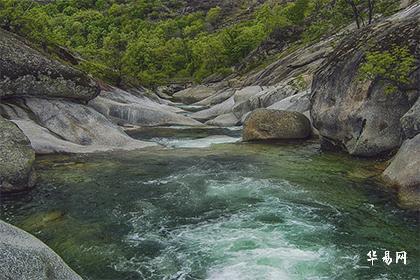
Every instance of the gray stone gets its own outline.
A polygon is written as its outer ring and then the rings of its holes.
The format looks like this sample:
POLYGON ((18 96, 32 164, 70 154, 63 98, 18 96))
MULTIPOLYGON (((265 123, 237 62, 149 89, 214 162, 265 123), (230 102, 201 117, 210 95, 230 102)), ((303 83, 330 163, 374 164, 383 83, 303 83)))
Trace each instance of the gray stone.
POLYGON ((240 103, 250 99, 252 97, 263 91, 266 88, 259 86, 247 86, 235 92, 234 97, 235 104, 239 104, 240 103))
POLYGON ((340 38, 337 36, 333 36, 321 41, 320 42, 303 48, 300 48, 292 52, 277 60, 268 66, 261 70, 251 72, 242 79, 242 85, 275 85, 289 79, 303 75, 312 75, 324 61, 333 50, 332 44, 340 38))
POLYGON ((47 246, 39 240, 28 233, 0 220, 0 279, 39 280, 82 280, 82 278, 78 275, 55 253, 47 246))
POLYGON ((309 120, 301 113, 266 109, 258 109, 249 114, 244 123, 243 136, 244 141, 266 140, 277 139, 283 140, 290 139, 303 139, 308 138, 311 134, 311 125, 309 120))
POLYGON ((410 139, 405 141, 387 169, 383 172, 383 178, 391 184, 399 187, 399 201, 401 206, 408 208, 420 209, 420 134, 419 134, 412 139, 410 139))
POLYGON ((302 113, 309 111, 310 107, 310 91, 308 90, 309 91, 304 91, 286 98, 268 107, 268 109, 282 110, 287 111, 294 111, 302 113))
POLYGON ((174 107, 164 104, 159 104, 143 96, 135 96, 127 92, 118 89, 114 89, 111 91, 105 91, 101 92, 100 96, 89 102, 89 105, 96 110, 109 118, 118 124, 129 124, 143 126, 166 126, 170 125, 191 126, 199 126, 203 124, 189 117, 179 114, 184 111, 174 107))
POLYGON ((26 190, 34 186, 36 178, 33 167, 35 159, 35 154, 31 147, 28 139, 20 129, 13 123, 5 119, 0 116, 0 193, 8 193, 26 190))
POLYGON ((196 103, 195 104, 195 105, 208 106, 215 105, 221 103, 231 97, 232 97, 235 92, 235 89, 229 88, 225 88, 223 89, 211 96, 207 98, 196 103))
MULTIPOLYGON (((357 156, 376 156, 394 151, 399 148, 405 137, 403 131, 400 120, 410 109, 419 95, 420 74, 419 65, 416 72, 410 77, 412 84, 406 88, 416 89, 410 93, 402 88, 390 94, 386 94, 385 90, 389 83, 378 78, 371 81, 360 81, 358 73, 364 59, 364 53, 374 46, 379 51, 388 50, 395 45, 405 45, 416 58, 420 56, 419 42, 420 34, 420 16, 411 16, 403 17, 407 13, 402 12, 389 19, 370 26, 355 32, 342 41, 314 77, 311 101, 311 114, 315 128, 317 128, 322 138, 323 143, 330 143, 322 147, 331 146, 357 156), (370 44, 366 44, 369 40, 370 44)), ((408 134, 412 135, 414 131, 408 123, 408 134)), ((420 12, 420 4, 416 9, 420 12)))
POLYGON ((173 95, 174 100, 177 101, 187 104, 191 104, 196 103, 209 97, 217 93, 218 89, 214 86, 201 85, 197 85, 199 86, 192 87, 178 92, 173 95))
POLYGON ((405 141, 387 169, 384 171, 383 176, 392 183, 402 187, 420 187, 420 134, 411 139, 405 141))
POLYGON ((236 126, 239 122, 239 121, 236 116, 232 113, 228 113, 219 116, 211 120, 210 120, 205 123, 206 125, 222 127, 229 127, 236 126))
POLYGON ((249 96, 245 95, 242 95, 241 98, 237 98, 237 100, 234 105, 233 112, 238 119, 243 119, 243 116, 252 111, 259 108, 265 108, 285 98, 295 94, 299 91, 298 90, 286 82, 283 82, 278 85, 266 88, 256 93, 249 96), (244 99, 247 97, 249 99, 244 99))
POLYGON ((417 101, 413 107, 401 118, 401 125, 404 133, 404 137, 407 138, 412 138, 418 134, 420 133, 420 96, 417 100, 417 101))
MULTIPOLYGON (((156 146, 154 143, 139 141, 131 138, 119 127, 111 122, 98 112, 87 106, 63 100, 49 100, 34 98, 26 98, 24 104, 8 104, 13 110, 3 110, 14 123, 16 123, 29 139, 35 152, 41 154, 62 152, 69 153, 87 153, 112 150, 130 150, 156 146)), ((7 107, 2 103, 1 108, 7 107)))
POLYGON ((73 68, 47 58, 42 54, 28 46, 20 39, 17 36, 0 29, 0 98, 5 97, 28 96, 70 98, 76 100, 87 101, 96 97, 99 93, 99 88, 93 80, 80 71, 73 68))
POLYGON ((198 120, 202 121, 206 121, 214 118, 221 115, 226 114, 231 112, 234 105, 234 98, 232 95, 232 97, 219 104, 216 105, 208 109, 204 110, 191 114, 191 117, 198 120))

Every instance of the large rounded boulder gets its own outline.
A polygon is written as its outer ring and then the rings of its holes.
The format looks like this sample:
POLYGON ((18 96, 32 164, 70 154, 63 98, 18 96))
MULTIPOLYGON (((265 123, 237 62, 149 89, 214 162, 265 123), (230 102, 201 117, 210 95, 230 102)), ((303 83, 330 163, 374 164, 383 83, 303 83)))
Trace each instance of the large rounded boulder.
POLYGON ((0 117, 0 193, 9 193, 22 191, 33 187, 35 183, 35 174, 33 169, 33 165, 35 160, 35 154, 31 147, 28 139, 18 127, 13 123, 0 117))
POLYGON ((384 173, 384 177, 394 184, 398 185, 402 187, 420 187, 420 133, 417 136, 404 142, 402 146, 399 151, 393 159, 391 163, 384 173))
POLYGON ((415 70, 408 77, 409 81, 406 85, 394 89, 392 93, 387 92, 393 84, 379 75, 371 79, 361 79, 360 70, 366 60, 366 53, 371 52, 383 53, 392 51, 395 46, 402 46, 407 49, 412 56, 418 58, 420 54, 419 42, 420 34, 420 5, 416 5, 407 11, 401 12, 384 21, 357 31, 347 37, 343 40, 315 74, 312 87, 311 106, 311 115, 314 127, 319 131, 323 148, 342 150, 350 154, 358 156, 375 156, 387 154, 397 150, 406 138, 404 127, 411 137, 415 134, 416 128, 410 125, 412 117, 405 117, 406 122, 401 121, 404 116, 414 105, 419 96, 420 70, 420 60, 416 60, 415 70))
POLYGON ((41 241, 30 234, 0 220, 0 279, 38 280, 82 280, 82 278, 73 271, 60 257, 41 241))
POLYGON ((243 136, 243 141, 269 140, 280 139, 278 140, 297 139, 303 139, 308 138, 311 134, 311 125, 309 119, 299 112, 294 112, 266 109, 258 109, 249 114, 244 123, 243 136))
POLYGON ((400 202, 407 207, 420 209, 420 134, 411 139, 405 141, 387 169, 384 171, 383 176, 387 182, 400 188, 399 197, 400 195, 400 202))

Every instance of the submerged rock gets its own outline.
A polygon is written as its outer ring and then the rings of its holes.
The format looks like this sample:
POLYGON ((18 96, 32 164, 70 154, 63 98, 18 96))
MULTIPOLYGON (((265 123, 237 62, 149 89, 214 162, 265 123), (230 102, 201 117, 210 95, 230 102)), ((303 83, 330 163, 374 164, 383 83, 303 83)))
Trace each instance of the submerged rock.
MULTIPOLYGON (((402 12, 395 15, 387 20, 355 32, 342 41, 329 58, 315 75, 312 89, 311 108, 311 115, 315 126, 322 137, 322 141, 329 145, 323 145, 337 148, 358 156, 376 156, 396 150, 401 144, 405 138, 400 120, 410 109, 419 96, 420 73, 419 60, 417 60, 417 70, 410 76, 411 84, 390 94, 386 94, 386 89, 389 83, 379 78, 369 81, 361 81, 358 74, 366 52, 374 50, 383 51, 390 50, 394 45, 406 46, 414 57, 420 57, 419 41, 420 35, 420 5, 416 5, 409 14, 402 12)), ((412 136, 416 130, 410 123, 405 123, 405 129, 407 136, 412 136)))
POLYGON ((85 101, 91 100, 99 94, 99 88, 94 81, 82 72, 71 67, 49 59, 44 55, 30 47, 21 40, 17 36, 0 29, 0 98, 9 97, 17 97, 26 96, 66 98, 85 101))
POLYGON ((244 141, 264 140, 277 139, 303 139, 308 138, 311 134, 311 125, 309 120, 301 113, 266 109, 258 109, 249 114, 244 123, 243 136, 244 141))
POLYGON ((35 237, 26 232, 4 222, 0 220, 0 279, 7 279, 32 280, 36 279, 51 280, 81 280, 82 278, 78 275, 55 253, 47 246, 35 237))
POLYGON ((8 193, 22 191, 33 187, 35 183, 35 173, 33 167, 35 159, 35 154, 31 147, 28 139, 20 129, 13 123, 0 117, 0 193, 8 193))
POLYGON ((383 177, 392 184, 399 186, 402 190, 401 193, 405 194, 403 204, 413 207, 420 208, 420 133, 412 139, 406 140, 389 166, 383 173, 383 177))

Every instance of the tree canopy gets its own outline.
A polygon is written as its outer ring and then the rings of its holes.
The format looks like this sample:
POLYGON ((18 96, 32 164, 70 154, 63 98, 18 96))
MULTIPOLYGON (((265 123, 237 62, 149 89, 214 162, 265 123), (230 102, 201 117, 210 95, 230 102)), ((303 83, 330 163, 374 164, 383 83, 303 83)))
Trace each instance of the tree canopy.
MULTIPOLYGON (((302 42, 311 42, 349 22, 353 19, 352 6, 347 4, 349 0, 298 0, 284 4, 274 3, 267 1, 253 10, 250 16, 240 19, 223 11, 222 6, 216 6, 207 10, 179 13, 186 4, 181 0, 56 0, 42 4, 31 0, 0 0, 0 27, 24 36, 45 50, 52 50, 57 46, 63 46, 81 55, 83 60, 79 67, 98 77, 117 84, 124 82, 146 85, 164 84, 173 81, 182 80, 199 81, 213 74, 227 75, 239 63, 275 31, 289 26, 304 26, 306 31, 301 35, 302 42)), ((369 11, 358 3, 358 11, 364 15, 369 11)), ((386 10, 384 6, 377 6, 376 11, 386 10)), ((385 6, 385 0, 378 1, 385 6)))

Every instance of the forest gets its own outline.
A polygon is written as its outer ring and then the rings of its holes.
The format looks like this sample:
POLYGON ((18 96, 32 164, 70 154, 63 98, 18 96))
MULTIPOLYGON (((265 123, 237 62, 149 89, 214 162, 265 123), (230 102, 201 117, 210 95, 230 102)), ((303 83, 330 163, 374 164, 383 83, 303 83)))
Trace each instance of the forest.
MULTIPOLYGON (((182 0, 72 0, 42 1, 20 0, 0 0, 0 28, 13 32, 25 37, 48 53, 56 54, 58 47, 64 47, 79 56, 78 67, 97 77, 117 85, 123 84, 153 86, 173 83, 200 82, 212 76, 227 76, 235 71, 241 63, 251 52, 268 39, 281 39, 297 46, 313 43, 324 36, 332 34, 350 22, 355 21, 359 27, 369 23, 376 14, 384 15, 391 14, 398 8, 397 1, 387 0, 375 1, 374 8, 370 6, 372 1, 354 0, 299 0, 291 2, 285 1, 267 1, 261 4, 247 0, 232 8, 224 6, 200 7, 191 11, 181 11, 186 2, 182 0)), ((246 70, 259 65, 250 65, 246 70)))

